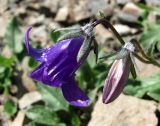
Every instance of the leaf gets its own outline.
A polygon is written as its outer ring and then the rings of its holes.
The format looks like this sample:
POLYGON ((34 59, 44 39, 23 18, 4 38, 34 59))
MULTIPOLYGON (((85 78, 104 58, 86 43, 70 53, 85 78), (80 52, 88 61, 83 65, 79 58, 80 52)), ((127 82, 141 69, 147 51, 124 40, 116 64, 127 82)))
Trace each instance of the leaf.
POLYGON ((89 62, 85 62, 76 73, 79 83, 79 84, 82 89, 86 89, 87 85, 88 87, 90 83, 94 77, 95 76, 93 70, 91 69, 89 64, 87 63, 89 62))
POLYGON ((37 123, 33 122, 28 122, 30 123, 23 125, 26 126, 39 126, 35 124, 37 123))
POLYGON ((155 46, 157 42, 153 42, 148 49, 147 54, 149 57, 153 57, 154 51, 155 50, 155 46))
POLYGON ((38 105, 34 106, 31 107, 31 108, 27 110, 26 115, 27 117, 35 122, 42 124, 51 125, 55 125, 59 120, 56 114, 48 108, 44 106, 38 105))
POLYGON ((86 54, 90 51, 92 41, 92 37, 88 36, 86 36, 84 41, 83 42, 83 43, 80 48, 77 56, 77 62, 81 61, 86 54))
POLYGON ((91 102, 89 103, 93 103, 97 95, 97 90, 98 92, 99 87, 95 87, 94 89, 89 91, 88 96, 89 97, 91 102))
POLYGON ((160 53, 160 42, 157 43, 157 48, 160 53))
MULTIPOLYGON (((32 122, 28 122, 30 123, 23 125, 26 126, 46 126, 46 125, 37 123, 33 121, 32 122)), ((47 125, 48 126, 67 126, 63 123, 57 123, 53 125, 47 125)))
POLYGON ((158 101, 160 101, 160 89, 156 89, 152 91, 147 93, 147 95, 154 99, 158 101))
POLYGON ((147 95, 151 97, 155 100, 156 100, 160 101, 160 81, 159 76, 160 78, 160 73, 157 74, 148 78, 144 78, 137 80, 134 81, 132 80, 129 81, 124 90, 124 94, 125 93, 129 95, 132 95, 140 98, 145 97, 143 96, 147 95))
POLYGON ((60 37, 61 33, 58 31, 56 32, 51 32, 50 35, 51 38, 54 43, 57 42, 59 37, 60 37))
POLYGON ((93 49, 96 59, 95 57, 96 64, 98 61, 98 44, 94 38, 93 42, 94 46, 93 45, 93 49))
POLYGON ((14 102, 10 100, 9 100, 5 102, 4 107, 5 112, 9 114, 11 116, 15 114, 17 110, 17 108, 14 102))
POLYGON ((14 59, 13 57, 9 58, 6 58, 2 56, 0 56, 0 66, 9 67, 11 67, 13 65, 14 59))
POLYGON ((72 112, 72 117, 71 122, 72 126, 80 126, 81 122, 77 114, 76 114, 72 112))
POLYGON ((48 106, 52 107, 52 109, 56 111, 59 110, 64 110, 68 111, 69 105, 65 100, 60 90, 52 87, 47 86, 43 84, 38 83, 40 84, 38 84, 38 89, 42 95, 43 102, 44 101, 48 106))
POLYGON ((141 36, 139 41, 140 41, 143 46, 150 47, 152 43, 153 44, 155 42, 159 42, 160 40, 159 33, 160 35, 160 24, 151 24, 153 25, 149 25, 149 27, 145 30, 141 36))
POLYGON ((87 61, 86 61, 92 70, 93 69, 94 69, 95 66, 96 68, 97 64, 95 61, 96 59, 94 52, 91 51, 88 57, 87 56, 87 61))
POLYGON ((12 51, 16 53, 20 53, 23 49, 23 35, 20 29, 19 28, 18 22, 16 17, 13 17, 9 23, 7 27, 4 39, 4 43, 6 43, 6 44, 12 51))
POLYGON ((100 59, 101 59, 108 60, 106 59, 111 60, 115 60, 117 56, 118 53, 116 52, 112 52, 110 53, 104 54, 106 55, 99 58, 100 59))

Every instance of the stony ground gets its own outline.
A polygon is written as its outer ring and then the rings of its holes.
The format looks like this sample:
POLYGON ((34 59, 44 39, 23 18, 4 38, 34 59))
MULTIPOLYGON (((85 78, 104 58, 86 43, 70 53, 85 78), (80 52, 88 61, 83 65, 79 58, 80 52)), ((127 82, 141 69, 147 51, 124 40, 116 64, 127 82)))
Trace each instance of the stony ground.
MULTIPOLYGON (((156 6, 160 6, 160 1, 158 0, 95 0, 53 0, 55 1, 49 0, 0 0, 0 49, 0 53, 8 58, 11 54, 10 50, 6 48, 3 48, 3 40, 5 33, 7 25, 11 17, 16 16, 20 23, 22 31, 24 32, 28 26, 33 26, 32 39, 40 43, 43 47, 47 47, 51 43, 48 33, 54 29, 64 27, 75 25, 83 25, 88 22, 96 19, 100 18, 99 11, 103 12, 108 19, 114 26, 121 36, 127 41, 131 38, 138 38, 142 32, 142 28, 141 28, 136 24, 144 11, 143 9, 137 6, 135 2, 144 3, 149 6, 153 7, 156 6)), ((158 117, 156 116, 156 112, 159 108, 158 109, 159 104, 153 101, 140 100, 140 99, 130 96, 121 95, 118 100, 108 105, 101 104, 101 94, 100 94, 97 102, 94 107, 91 119, 89 122, 88 126, 154 126, 158 125, 159 121, 158 117)), ((23 85, 28 93, 24 94, 19 94, 18 103, 20 108, 22 109, 31 104, 32 104, 41 99, 41 97, 37 91, 34 83, 31 79, 27 77, 27 70, 26 66, 27 58, 22 63, 22 67, 24 71, 22 78, 23 85)), ((109 31, 102 25, 100 25, 95 28, 96 39, 101 46, 105 47, 105 51, 117 50, 121 46, 117 40, 110 31, 109 31)), ((140 71, 138 74, 142 77, 147 77, 155 73, 160 72, 160 69, 152 65, 147 65, 140 63, 142 62, 137 61, 140 71)), ((19 111, 16 117, 11 121, 9 126, 23 126, 24 116, 25 116, 23 112, 19 111)), ((153 23, 155 22, 158 14, 155 12, 151 12, 149 16, 148 20, 153 23)), ((0 106, 0 114, 3 108, 4 107, 0 106)), ((1 126, 7 126, 5 123, 1 126)))

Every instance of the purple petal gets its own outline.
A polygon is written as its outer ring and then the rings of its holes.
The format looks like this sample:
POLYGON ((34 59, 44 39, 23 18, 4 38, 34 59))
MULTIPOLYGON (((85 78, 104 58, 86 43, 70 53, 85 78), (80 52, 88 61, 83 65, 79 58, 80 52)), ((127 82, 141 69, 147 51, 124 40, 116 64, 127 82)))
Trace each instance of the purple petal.
POLYGON ((74 74, 74 70, 77 69, 78 64, 76 58, 81 45, 84 39, 81 37, 77 37, 79 38, 75 38, 64 40, 59 42, 47 49, 45 51, 43 54, 44 59, 43 68, 41 66, 40 68, 38 67, 32 72, 30 76, 34 79, 51 86, 58 87, 59 87, 63 84, 61 83, 65 83, 68 78, 74 74), (40 70, 41 72, 41 73, 39 72, 40 70))
POLYGON ((88 106, 89 102, 89 99, 82 90, 78 87, 76 82, 75 80, 71 78, 67 83, 62 85, 62 92, 65 98, 71 105, 83 107, 88 106))
POLYGON ((130 70, 131 61, 129 57, 129 56, 123 59, 117 60, 113 63, 111 68, 109 72, 107 80, 106 79, 103 91, 103 103, 105 103, 106 104, 111 102, 117 98, 123 90, 124 87, 128 79, 130 70))
POLYGON ((25 44, 25 45, 29 54, 30 55, 35 59, 38 61, 43 62, 44 60, 42 57, 43 52, 47 49, 35 49, 30 46, 29 41, 29 34, 32 28, 33 27, 29 27, 26 32, 25 35, 25 40, 24 38, 25 44))
POLYGON ((84 38, 82 37, 76 37, 78 38, 74 38, 63 40, 57 43, 50 47, 51 48, 46 49, 46 52, 42 55, 46 58, 46 62, 50 64, 51 63, 54 61, 56 62, 54 63, 60 62, 63 58, 68 57, 72 60, 76 57, 79 50, 84 40, 84 38))
POLYGON ((32 70, 32 73, 30 75, 31 78, 38 81, 43 82, 43 74, 45 70, 46 66, 45 68, 45 63, 40 64, 33 72, 32 70))

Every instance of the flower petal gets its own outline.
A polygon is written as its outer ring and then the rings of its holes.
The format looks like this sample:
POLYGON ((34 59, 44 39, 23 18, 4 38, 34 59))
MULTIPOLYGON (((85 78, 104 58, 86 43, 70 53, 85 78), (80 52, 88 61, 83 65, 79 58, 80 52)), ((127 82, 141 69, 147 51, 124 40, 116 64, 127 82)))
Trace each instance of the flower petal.
MULTIPOLYGON (((55 44, 49 48, 47 48, 45 53, 44 54, 45 59, 46 57, 46 62, 50 64, 51 62, 52 64, 54 60, 55 62, 56 64, 58 60, 59 63, 63 58, 67 57, 71 59, 72 60, 74 60, 74 57, 76 57, 80 47, 81 47, 82 43, 83 43, 84 39, 83 37, 76 37, 78 38, 74 38, 63 40, 55 44)), ((70 63, 70 62, 71 61, 67 62, 70 63)))
POLYGON ((71 105, 83 107, 88 106, 89 102, 89 99, 82 90, 78 87, 76 82, 75 80, 71 78, 67 83, 62 85, 62 91, 65 98, 71 105))
POLYGON ((43 82, 41 81, 43 80, 42 76, 45 69, 45 63, 43 63, 39 65, 30 75, 31 78, 35 80, 43 82))
POLYGON ((81 37, 77 37, 79 38, 74 38, 66 40, 61 41, 58 43, 47 49, 46 50, 43 54, 43 57, 45 57, 45 62, 42 63, 44 64, 43 68, 41 67, 37 67, 31 74, 31 78, 32 78, 48 85, 56 87, 60 87, 64 82, 64 85, 67 79, 75 73, 73 72, 79 65, 76 60, 77 54, 81 45, 83 41, 83 38, 81 37), (40 68, 42 70, 37 70, 40 68), (41 71, 41 73, 38 72, 41 71))
POLYGON ((105 103, 106 104, 111 102, 117 98, 123 90, 124 87, 128 79, 130 70, 131 61, 129 56, 125 57, 127 58, 117 60, 114 62, 110 70, 108 75, 108 79, 105 82, 104 88, 103 91, 103 103, 105 103))
POLYGON ((35 49, 30 46, 29 41, 29 34, 32 28, 33 27, 29 27, 26 32, 25 35, 25 40, 24 38, 25 44, 25 45, 29 54, 30 55, 36 60, 42 62, 44 61, 44 58, 42 56, 43 52, 47 49, 35 49))

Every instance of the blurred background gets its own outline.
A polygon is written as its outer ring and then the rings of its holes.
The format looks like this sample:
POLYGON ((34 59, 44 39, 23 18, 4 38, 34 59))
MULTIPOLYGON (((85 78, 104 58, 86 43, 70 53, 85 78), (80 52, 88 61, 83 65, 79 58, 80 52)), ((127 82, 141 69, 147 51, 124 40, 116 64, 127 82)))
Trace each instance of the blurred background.
MULTIPOLYGON (((137 78, 135 81, 131 76, 123 92, 118 99, 111 103, 106 105, 102 103, 102 89, 112 61, 100 61, 96 64, 94 55, 91 53, 86 61, 76 73, 79 85, 87 94, 91 98, 91 103, 88 107, 84 108, 75 107, 68 104, 64 99, 59 89, 51 88, 35 81, 28 77, 28 75, 38 64, 28 55, 24 45, 24 35, 26 28, 32 25, 33 29, 30 36, 32 46, 36 48, 41 48, 48 47, 56 42, 61 33, 53 33, 52 30, 64 27, 83 25, 89 22, 100 18, 99 12, 102 12, 116 29, 126 42, 135 37, 140 43, 143 48, 148 55, 158 61, 160 60, 160 0, 0 0, 0 126, 160 126, 160 68, 150 64, 145 64, 137 60, 136 61, 140 70, 137 78)), ((98 25, 95 29, 95 37, 99 45, 99 57, 110 52, 117 51, 120 49, 121 45, 114 35, 102 25, 98 25)))

